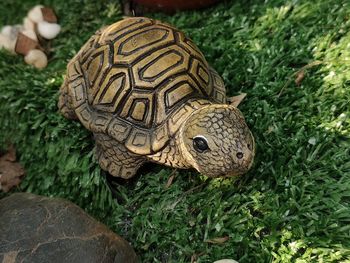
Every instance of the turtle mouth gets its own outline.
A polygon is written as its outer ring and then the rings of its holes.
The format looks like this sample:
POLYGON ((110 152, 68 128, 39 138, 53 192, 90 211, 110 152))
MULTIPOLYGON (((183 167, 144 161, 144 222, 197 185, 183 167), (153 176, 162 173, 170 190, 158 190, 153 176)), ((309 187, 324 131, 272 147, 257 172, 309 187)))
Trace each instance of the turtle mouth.
POLYGON ((243 171, 232 171, 225 174, 220 175, 220 177, 224 178, 237 177, 241 176, 247 172, 247 170, 243 171))
POLYGON ((204 172, 198 171, 202 174, 210 178, 223 178, 236 177, 240 176, 244 174, 249 170, 247 169, 244 169, 240 170, 234 170, 227 172, 211 173, 207 173, 203 171, 204 172))
POLYGON ((254 155, 252 155, 249 159, 244 161, 244 164, 240 167, 231 167, 231 169, 225 170, 221 170, 219 169, 210 171, 203 169, 197 169, 200 173, 210 178, 223 178, 236 177, 241 176, 245 174, 250 170, 253 165, 254 161, 254 155))

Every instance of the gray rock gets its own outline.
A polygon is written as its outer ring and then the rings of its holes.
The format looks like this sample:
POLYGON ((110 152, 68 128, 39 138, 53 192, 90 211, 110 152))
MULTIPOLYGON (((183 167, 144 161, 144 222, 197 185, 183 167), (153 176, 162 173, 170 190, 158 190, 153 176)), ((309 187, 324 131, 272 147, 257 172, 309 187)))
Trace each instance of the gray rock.
POLYGON ((76 205, 66 200, 58 198, 50 198, 27 193, 17 193, 0 200, 0 262, 6 263, 27 262, 35 263, 50 262, 99 263, 112 262, 117 263, 121 262, 130 263, 138 262, 137 257, 132 247, 122 238, 114 233, 101 223, 95 220, 76 205))

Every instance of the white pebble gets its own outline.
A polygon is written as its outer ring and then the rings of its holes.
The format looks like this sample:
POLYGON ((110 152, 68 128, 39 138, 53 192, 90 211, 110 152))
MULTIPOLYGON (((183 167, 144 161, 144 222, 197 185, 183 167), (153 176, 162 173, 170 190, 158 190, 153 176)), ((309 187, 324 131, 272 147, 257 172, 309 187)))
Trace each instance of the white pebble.
POLYGON ((33 40, 38 41, 36 33, 32 30, 28 29, 24 30, 21 32, 21 33, 28 37, 29 38, 31 38, 33 40))
POLYGON ((41 9, 43 7, 42 5, 38 5, 34 7, 28 12, 28 18, 30 18, 33 22, 38 23, 42 21, 43 21, 43 15, 41 9))
POLYGON ((15 47, 16 41, 11 39, 7 36, 1 33, 0 34, 0 49, 3 48, 14 54, 15 54, 15 47))
POLYGON ((45 21, 38 23, 38 31, 40 35, 47 39, 52 39, 56 37, 60 31, 61 29, 60 25, 59 25, 55 23, 49 23, 45 21))
POLYGON ((30 50, 26 56, 24 58, 25 62, 30 65, 32 65, 35 67, 39 69, 45 68, 47 65, 47 57, 45 53, 40 50, 36 49, 32 49, 34 50, 30 50))
POLYGON ((23 23, 24 29, 29 29, 34 31, 35 29, 35 24, 29 17, 25 17, 23 20, 23 23))

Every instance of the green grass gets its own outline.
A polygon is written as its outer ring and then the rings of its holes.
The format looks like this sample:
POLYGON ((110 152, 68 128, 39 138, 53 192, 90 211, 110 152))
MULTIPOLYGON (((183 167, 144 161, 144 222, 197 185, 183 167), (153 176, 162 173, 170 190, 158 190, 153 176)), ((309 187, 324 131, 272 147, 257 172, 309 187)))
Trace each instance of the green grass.
MULTIPOLYGON (((232 258, 243 262, 350 262, 350 256, 350 10, 348 0, 288 1, 273 0, 267 1, 227 1, 207 10, 194 12, 182 12, 172 16, 157 14, 149 15, 173 24, 187 33, 201 49, 209 62, 223 77, 230 96, 242 91, 249 94, 240 107, 256 138, 257 150, 255 165, 248 174, 238 179, 209 180, 193 172, 178 171, 171 187, 164 187, 173 169, 150 165, 150 172, 139 175, 136 179, 118 186, 118 203, 113 200, 93 155, 93 141, 91 135, 79 123, 66 120, 57 111, 58 90, 63 80, 66 64, 95 30, 122 18, 118 1, 56 1, 41 1, 55 8, 63 28, 61 34, 52 43, 53 49, 48 68, 39 71, 24 64, 21 57, 12 56, 5 52, 0 52, 0 144, 4 149, 4 143, 10 141, 16 145, 20 161, 27 169, 27 175, 19 190, 50 196, 60 196, 73 201, 132 243, 143 262, 190 262, 192 255, 198 255, 198 262, 210 262, 223 258, 232 258), (295 73, 304 66, 315 61, 321 63, 307 69, 300 87, 294 83, 295 73), (230 239, 222 244, 213 244, 205 241, 226 236, 230 239)), ((0 5, 0 25, 18 23, 35 1, 4 0, 0 5)))

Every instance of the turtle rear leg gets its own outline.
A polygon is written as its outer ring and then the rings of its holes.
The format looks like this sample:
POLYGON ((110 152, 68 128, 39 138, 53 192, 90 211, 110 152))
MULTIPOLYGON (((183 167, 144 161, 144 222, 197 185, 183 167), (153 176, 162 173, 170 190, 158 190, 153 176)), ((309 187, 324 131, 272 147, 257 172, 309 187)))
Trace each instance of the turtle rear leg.
POLYGON ((71 99, 68 92, 69 87, 68 80, 67 76, 66 76, 62 85, 60 88, 60 92, 59 97, 58 107, 60 111, 66 118, 71 119, 77 119, 77 117, 72 106, 71 99))
POLYGON ((95 134, 96 148, 96 155, 99 163, 102 169, 108 172, 115 177, 120 177, 124 179, 128 179, 134 176, 140 167, 146 160, 145 158, 139 155, 131 153, 122 145, 107 135, 102 134, 98 133, 100 134, 95 134))

